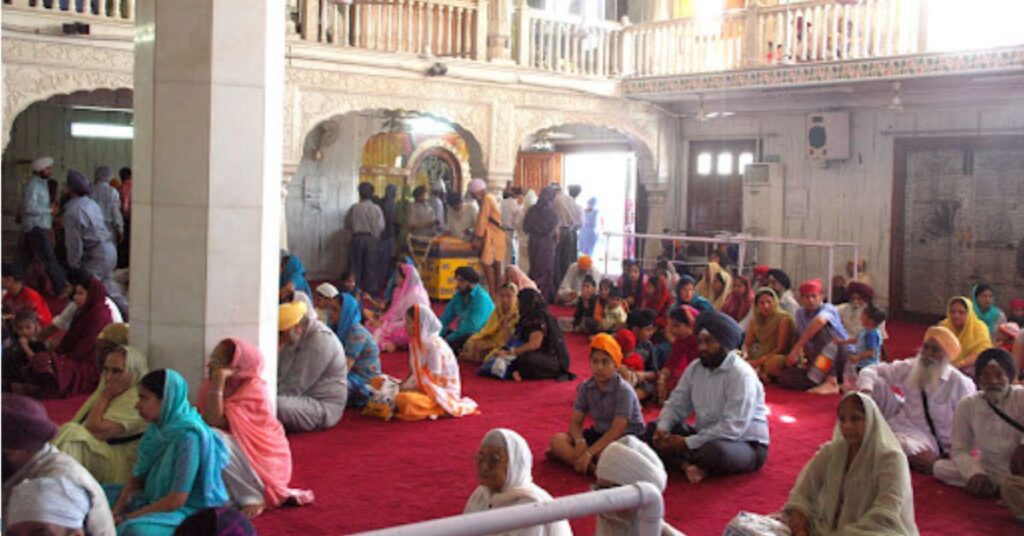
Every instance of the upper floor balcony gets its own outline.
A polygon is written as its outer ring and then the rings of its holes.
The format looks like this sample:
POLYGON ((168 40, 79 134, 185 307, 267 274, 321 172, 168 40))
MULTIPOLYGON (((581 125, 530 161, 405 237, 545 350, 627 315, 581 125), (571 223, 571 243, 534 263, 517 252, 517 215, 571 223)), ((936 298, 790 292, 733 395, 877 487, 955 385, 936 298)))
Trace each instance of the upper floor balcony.
MULTIPOLYGON (((689 6, 682 18, 634 23, 627 18, 605 20, 616 3, 581 14, 537 7, 557 0, 287 0, 289 51, 307 50, 307 57, 342 62, 354 58, 370 63, 382 56, 426 58, 457 65, 498 67, 570 79, 620 83, 625 95, 659 98, 679 93, 755 87, 798 85, 950 74, 960 72, 996 72, 1024 69, 1024 33, 1015 25, 1024 11, 1024 2, 976 0, 969 5, 941 0, 692 0, 674 3, 689 6)), ((4 29, 34 27, 37 33, 61 33, 61 22, 89 23, 92 35, 130 39, 136 0, 4 0, 4 29)), ((653 0, 644 4, 659 5, 673 2, 653 0)))

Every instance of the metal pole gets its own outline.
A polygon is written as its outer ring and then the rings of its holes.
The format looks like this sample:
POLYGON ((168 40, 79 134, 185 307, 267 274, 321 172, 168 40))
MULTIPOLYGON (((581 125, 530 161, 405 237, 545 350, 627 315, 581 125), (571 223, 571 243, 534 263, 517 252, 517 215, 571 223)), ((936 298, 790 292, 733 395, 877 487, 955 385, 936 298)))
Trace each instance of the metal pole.
POLYGON ((740 239, 739 243, 738 260, 738 264, 737 275, 743 275, 743 270, 745 259, 746 240, 740 239))
POLYGON ((606 240, 605 240, 604 271, 603 273, 606 278, 608 272, 609 265, 610 243, 610 232, 606 231, 605 236, 606 240))
POLYGON ((858 280, 859 270, 859 246, 854 245, 853 248, 853 279, 854 281, 858 280))
POLYGON ((368 532, 364 536, 400 535, 405 536, 431 536, 441 534, 448 536, 472 536, 508 532, 516 529, 546 524, 566 519, 572 519, 600 513, 628 510, 636 510, 639 523, 639 536, 658 536, 661 532, 664 507, 661 493, 654 485, 647 482, 641 482, 636 484, 563 497, 550 502, 526 504, 449 517, 368 532))
POLYGON ((829 245, 828 250, 828 299, 830 304, 832 301, 832 295, 833 291, 832 284, 832 279, 834 271, 834 247, 829 245))

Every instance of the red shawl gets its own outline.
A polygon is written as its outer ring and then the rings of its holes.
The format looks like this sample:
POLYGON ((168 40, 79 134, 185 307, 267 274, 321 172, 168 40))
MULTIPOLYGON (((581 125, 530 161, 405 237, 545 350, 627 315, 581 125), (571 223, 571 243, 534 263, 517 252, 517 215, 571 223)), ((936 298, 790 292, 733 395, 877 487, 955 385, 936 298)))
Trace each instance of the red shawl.
MULTIPOLYGON (((293 499, 300 505, 311 504, 314 499, 313 491, 288 488, 292 474, 292 458, 289 444, 282 426, 272 411, 269 403, 266 384, 261 375, 263 360, 259 350, 245 341, 232 338, 234 353, 229 366, 235 371, 227 380, 224 390, 224 413, 232 434, 248 457, 251 466, 264 484, 264 496, 269 506, 279 507, 288 500, 293 499)), ((203 412, 209 385, 208 378, 203 384, 200 391, 200 412, 203 412)))
MULTIPOLYGON (((655 286, 653 294, 645 294, 643 304, 643 308, 654 310, 657 319, 666 317, 673 300, 672 296, 665 278, 658 275, 655 279, 655 286)), ((651 286, 652 283, 649 279, 646 285, 651 286)))
POLYGON ((746 317, 753 305, 755 296, 750 280, 745 276, 740 275, 735 277, 743 282, 747 290, 742 295, 735 292, 735 282, 734 285, 734 291, 730 293, 723 305, 721 311, 731 317, 739 323, 746 317))
POLYGON ((65 397, 94 391, 99 381, 100 372, 95 354, 95 342, 100 332, 112 322, 112 316, 106 304, 107 293, 102 283, 97 278, 91 278, 88 284, 86 303, 77 310, 69 328, 52 356, 54 371, 57 383, 58 396, 65 397))

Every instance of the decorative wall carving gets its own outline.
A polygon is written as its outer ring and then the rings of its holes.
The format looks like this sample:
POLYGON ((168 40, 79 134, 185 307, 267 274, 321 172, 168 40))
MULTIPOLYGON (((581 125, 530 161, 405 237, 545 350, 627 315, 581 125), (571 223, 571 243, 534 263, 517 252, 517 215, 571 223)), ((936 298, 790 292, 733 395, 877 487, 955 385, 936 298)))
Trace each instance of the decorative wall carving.
POLYGON ((132 88, 132 52, 116 48, 106 48, 49 42, 45 43, 4 37, 2 41, 2 52, 4 61, 2 143, 6 148, 16 116, 33 103, 60 94, 67 94, 82 90, 132 88))

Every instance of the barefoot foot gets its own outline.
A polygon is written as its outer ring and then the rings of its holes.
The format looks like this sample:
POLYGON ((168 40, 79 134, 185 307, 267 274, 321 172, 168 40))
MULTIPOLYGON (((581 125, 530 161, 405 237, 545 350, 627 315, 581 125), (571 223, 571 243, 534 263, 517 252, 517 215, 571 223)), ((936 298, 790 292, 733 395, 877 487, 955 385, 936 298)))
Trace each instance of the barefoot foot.
POLYGON ((692 484, 696 484, 700 482, 707 476, 706 472, 701 469, 695 465, 687 464, 683 467, 686 478, 692 484))
POLYGON ((242 506, 240 509, 241 513, 249 519, 253 519, 263 513, 265 509, 265 505, 261 503, 261 504, 250 505, 242 506))
POLYGON ((831 395, 839 393, 839 387, 834 378, 827 378, 825 382, 818 386, 808 390, 808 393, 823 395, 831 395))

